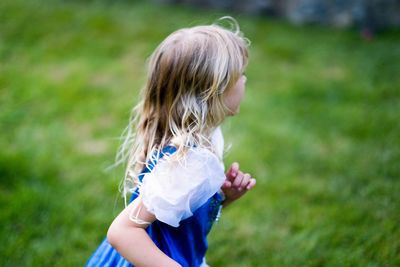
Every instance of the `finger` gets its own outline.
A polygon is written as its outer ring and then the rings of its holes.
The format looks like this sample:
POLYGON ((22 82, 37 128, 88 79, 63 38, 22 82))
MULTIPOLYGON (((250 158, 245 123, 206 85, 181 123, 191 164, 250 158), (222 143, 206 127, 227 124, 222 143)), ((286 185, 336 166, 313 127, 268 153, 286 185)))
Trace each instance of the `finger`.
POLYGON ((244 174, 240 171, 239 171, 236 177, 233 182, 233 187, 238 188, 240 185, 244 177, 244 174))
POLYGON ((221 187, 222 188, 224 189, 229 188, 233 185, 232 184, 230 181, 226 180, 225 181, 221 187))
POLYGON ((239 164, 236 162, 234 162, 231 166, 226 174, 227 178, 232 181, 237 175, 239 171, 239 164))
POLYGON ((248 184, 251 178, 251 175, 247 173, 246 174, 245 173, 242 181, 240 185, 239 184, 239 189, 240 191, 244 189, 248 184))
POLYGON ((256 179, 255 178, 251 178, 247 186, 246 187, 247 190, 249 190, 253 188, 256 184, 256 179))

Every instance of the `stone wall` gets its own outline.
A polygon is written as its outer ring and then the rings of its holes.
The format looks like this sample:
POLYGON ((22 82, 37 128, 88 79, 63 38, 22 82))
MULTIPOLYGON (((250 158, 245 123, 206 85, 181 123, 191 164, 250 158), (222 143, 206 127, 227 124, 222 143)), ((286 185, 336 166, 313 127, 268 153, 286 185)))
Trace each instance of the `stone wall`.
POLYGON ((377 30, 388 27, 400 27, 400 0, 303 0, 206 0, 153 0, 157 2, 169 4, 184 4, 204 8, 234 11, 240 13, 262 16, 270 16, 283 17, 296 24, 314 23, 342 27, 356 26, 362 28, 368 28, 373 30, 377 30))

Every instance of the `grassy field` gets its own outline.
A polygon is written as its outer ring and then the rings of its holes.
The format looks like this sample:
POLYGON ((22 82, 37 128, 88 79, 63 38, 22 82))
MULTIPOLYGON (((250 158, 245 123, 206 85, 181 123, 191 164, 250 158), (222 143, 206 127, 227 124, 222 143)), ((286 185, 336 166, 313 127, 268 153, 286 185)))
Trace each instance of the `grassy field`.
MULTIPOLYGON (((224 126, 226 140, 233 145, 226 158, 227 165, 236 160, 246 170, 258 178, 258 184, 252 193, 225 210, 222 218, 210 234, 209 265, 219 266, 400 266, 400 74, 400 33, 395 31, 382 33, 370 42, 362 40, 357 32, 315 27, 297 27, 276 21, 236 16, 244 32, 252 42, 246 97, 238 116, 227 121, 224 126)), ((193 10, 180 7, 160 7, 140 2, 108 1, 5 1, 0 2, 0 238, 0 266, 82 266, 104 237, 109 224, 123 206, 117 189, 123 173, 122 167, 105 172, 106 167, 112 164, 119 143, 118 137, 127 123, 130 109, 145 78, 145 61, 160 41, 177 28, 211 22, 226 13, 193 10)))

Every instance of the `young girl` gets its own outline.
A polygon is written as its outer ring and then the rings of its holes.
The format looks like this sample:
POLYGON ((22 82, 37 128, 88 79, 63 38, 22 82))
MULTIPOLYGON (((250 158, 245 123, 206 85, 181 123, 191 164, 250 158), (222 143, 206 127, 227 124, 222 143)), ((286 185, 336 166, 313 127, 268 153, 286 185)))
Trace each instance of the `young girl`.
POLYGON ((247 41, 242 35, 234 19, 228 18, 236 28, 234 32, 217 25, 201 26, 181 29, 171 34, 159 45, 150 58, 147 83, 142 92, 141 101, 135 108, 120 155, 127 155, 128 161, 123 193, 132 192, 131 203, 118 215, 109 228, 106 238, 86 264, 88 266, 206 266, 205 255, 207 248, 207 236, 214 221, 218 219, 221 207, 230 204, 255 186, 256 180, 249 175, 242 172, 237 163, 233 163, 225 174, 222 161, 223 137, 219 127, 226 117, 237 113, 244 93, 246 78, 243 73, 248 60, 247 41))

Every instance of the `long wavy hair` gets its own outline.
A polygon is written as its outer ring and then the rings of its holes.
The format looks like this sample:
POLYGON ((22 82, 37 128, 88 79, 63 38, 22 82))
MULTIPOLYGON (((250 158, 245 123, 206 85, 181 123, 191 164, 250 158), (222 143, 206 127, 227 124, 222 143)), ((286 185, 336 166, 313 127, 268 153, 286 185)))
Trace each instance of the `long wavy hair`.
POLYGON ((218 23, 205 26, 197 26, 178 30, 169 35, 156 49, 149 59, 147 83, 142 90, 139 103, 133 108, 129 123, 123 134, 123 142, 117 154, 117 163, 127 162, 123 188, 123 194, 126 200, 126 194, 134 191, 139 184, 138 176, 145 165, 166 146, 173 145, 177 150, 174 154, 177 158, 182 157, 190 147, 204 147, 214 151, 209 137, 214 129, 219 126, 230 112, 224 103, 223 93, 234 85, 243 73, 248 61, 248 39, 243 36, 236 21, 230 17, 223 17, 219 21, 228 21, 231 26, 229 30, 218 23))

